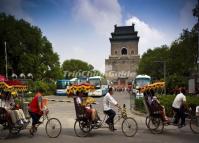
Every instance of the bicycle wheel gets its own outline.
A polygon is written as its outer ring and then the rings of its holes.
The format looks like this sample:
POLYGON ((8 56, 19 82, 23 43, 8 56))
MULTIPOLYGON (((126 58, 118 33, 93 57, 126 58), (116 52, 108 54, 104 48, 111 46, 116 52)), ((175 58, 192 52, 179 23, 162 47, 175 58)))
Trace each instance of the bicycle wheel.
POLYGON ((74 125, 74 129, 76 136, 81 137, 86 137, 89 133, 91 131, 91 127, 89 123, 88 125, 87 122, 80 120, 81 121, 76 120, 74 125))
POLYGON ((146 116, 145 123, 146 126, 149 130, 149 120, 150 116, 146 116))
POLYGON ((62 128, 62 126, 60 122, 57 118, 51 118, 47 121, 45 129, 46 130, 46 134, 51 138, 56 138, 60 135, 62 128))
POLYGON ((199 134, 199 117, 197 116, 193 117, 192 117, 190 121, 190 129, 191 129, 193 133, 199 134))
POLYGON ((137 123, 135 119, 130 117, 128 117, 124 119, 122 123, 122 127, 121 125, 122 129, 122 131, 124 135, 128 137, 132 137, 137 133, 138 127, 137 123))
POLYGON ((148 126, 150 130, 153 134, 158 134, 162 133, 164 128, 164 124, 161 118, 155 117, 157 118, 153 117, 151 117, 149 118, 149 122, 148 126))
POLYGON ((10 133, 10 128, 7 122, 6 123, 0 124, 0 139, 5 139, 9 137, 10 133))
POLYGON ((33 136, 35 135, 37 131, 37 127, 31 127, 29 130, 30 135, 33 136))

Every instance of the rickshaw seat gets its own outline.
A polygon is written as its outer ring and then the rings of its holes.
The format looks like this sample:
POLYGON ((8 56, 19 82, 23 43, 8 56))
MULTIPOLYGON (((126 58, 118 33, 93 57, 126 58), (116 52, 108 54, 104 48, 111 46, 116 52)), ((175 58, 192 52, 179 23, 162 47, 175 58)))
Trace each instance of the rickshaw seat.
POLYGON ((75 106, 76 116, 77 120, 82 120, 87 118, 86 111, 84 107, 77 103, 76 98, 75 96, 74 100, 74 104, 75 106))
POLYGON ((6 122, 8 118, 8 113, 4 107, 0 107, 0 124, 2 124, 6 122))

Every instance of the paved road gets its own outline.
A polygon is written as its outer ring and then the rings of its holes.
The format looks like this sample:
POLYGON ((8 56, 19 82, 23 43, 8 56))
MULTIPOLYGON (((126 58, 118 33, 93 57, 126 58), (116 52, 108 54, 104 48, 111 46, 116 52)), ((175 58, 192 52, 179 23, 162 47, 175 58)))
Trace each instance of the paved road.
MULTIPOLYGON (((106 129, 105 128, 92 131, 88 137, 82 138, 76 137, 73 130, 73 127, 75 119, 75 115, 74 106, 73 102, 56 102, 59 101, 73 101, 65 97, 58 97, 52 96, 48 98, 58 100, 49 102, 50 116, 58 118, 61 122, 63 127, 61 135, 55 139, 48 138, 45 133, 45 129, 42 125, 38 130, 37 135, 31 138, 27 130, 22 131, 20 136, 14 137, 14 136, 6 140, 0 140, 0 143, 34 143, 38 142, 43 143, 68 143, 66 142, 75 143, 83 143, 87 142, 104 143, 111 143, 109 142, 118 143, 133 143, 131 142, 138 143, 167 143, 199 143, 199 135, 195 135, 190 131, 189 127, 185 127, 181 129, 172 126, 166 127, 163 134, 159 135, 155 135, 151 134, 149 130, 145 126, 145 118, 131 113, 129 109, 130 109, 130 105, 129 96, 127 93, 115 93, 115 97, 121 105, 124 103, 127 105, 129 115, 133 117, 137 120, 139 128, 138 132, 135 137, 129 138, 125 137, 120 129, 120 125, 116 126, 118 130, 113 133, 106 129)), ((102 98, 96 98, 98 104, 94 106, 98 111, 101 117, 103 116, 102 109, 102 98)))

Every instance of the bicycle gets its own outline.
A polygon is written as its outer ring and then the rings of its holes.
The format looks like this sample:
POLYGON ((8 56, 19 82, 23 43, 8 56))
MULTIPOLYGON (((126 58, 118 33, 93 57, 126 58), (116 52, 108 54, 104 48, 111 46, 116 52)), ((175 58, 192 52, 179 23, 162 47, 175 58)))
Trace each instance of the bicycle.
MULTIPOLYGON (((94 122, 89 119, 88 118, 86 115, 84 108, 83 108, 77 104, 75 98, 74 99, 76 114, 76 120, 74 124, 74 131, 76 135, 76 136, 80 137, 84 137, 88 136, 89 133, 94 129, 102 128, 106 127, 103 125, 108 117, 105 113, 103 120, 102 120, 99 122, 94 122)), ((137 133, 138 127, 137 123, 135 119, 131 117, 128 117, 126 112, 125 103, 123 107, 124 108, 118 108, 118 112, 117 117, 118 117, 115 121, 114 119, 114 124, 117 124, 122 118, 123 120, 121 126, 122 131, 124 135, 128 137, 132 137, 137 133)))
POLYGON ((39 121, 38 124, 35 125, 35 127, 31 127, 29 131, 30 133, 30 135, 34 136, 36 134, 37 130, 38 127, 45 122, 46 119, 47 121, 45 126, 45 130, 48 137, 52 138, 56 138, 60 135, 62 128, 61 122, 56 118, 49 118, 48 116, 49 110, 47 109, 46 108, 43 112, 42 116, 39 121))
MULTIPOLYGON (((169 123, 165 123, 162 118, 160 114, 155 114, 147 116, 145 122, 148 129, 154 134, 159 134, 163 132, 164 126, 173 125, 175 125, 171 122, 169 123)), ((189 121, 189 126, 192 132, 196 134, 199 134, 199 116, 195 116, 197 115, 191 111, 193 111, 192 108, 189 108, 188 112, 186 114, 186 119, 190 120, 189 121)), ((172 120, 173 121, 175 115, 171 118, 172 120)))
POLYGON ((59 136, 61 132, 62 128, 62 126, 60 122, 57 118, 49 118, 48 115, 49 111, 46 107, 46 110, 43 111, 43 114, 41 118, 40 119, 40 124, 37 124, 35 128, 30 127, 31 119, 29 118, 27 118, 28 122, 23 124, 24 125, 14 125, 12 122, 8 112, 4 107, 0 107, 0 139, 5 139, 9 137, 11 135, 17 135, 19 134, 21 130, 29 129, 30 134, 33 136, 36 134, 38 126, 39 127, 46 119, 47 121, 45 126, 45 130, 48 137, 55 138, 59 136))
POLYGON ((193 133, 198 134, 199 134, 199 116, 197 111, 194 116, 191 116, 190 124, 188 125, 190 125, 190 129, 191 129, 193 133))

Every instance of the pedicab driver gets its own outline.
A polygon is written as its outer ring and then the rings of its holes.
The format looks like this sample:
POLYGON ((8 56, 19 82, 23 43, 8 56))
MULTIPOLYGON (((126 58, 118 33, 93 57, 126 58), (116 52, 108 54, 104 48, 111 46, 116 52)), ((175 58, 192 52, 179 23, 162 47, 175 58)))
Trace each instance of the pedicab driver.
POLYGON ((118 107, 119 109, 120 107, 115 99, 112 97, 113 93, 113 89, 110 87, 107 94, 105 95, 103 99, 103 103, 104 113, 108 115, 108 120, 107 118, 106 122, 109 126, 109 129, 113 131, 117 129, 114 128, 114 118, 116 114, 114 110, 111 108, 111 104, 112 104, 118 107))
POLYGON ((38 89, 35 94, 34 98, 33 99, 29 105, 29 113, 32 118, 32 126, 34 129, 36 124, 40 124, 42 122, 39 122, 39 120, 43 113, 42 108, 43 108, 42 101, 42 97, 43 91, 42 89, 38 89))

